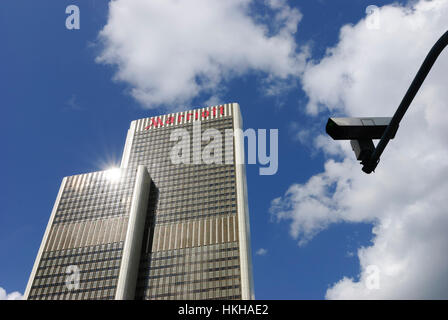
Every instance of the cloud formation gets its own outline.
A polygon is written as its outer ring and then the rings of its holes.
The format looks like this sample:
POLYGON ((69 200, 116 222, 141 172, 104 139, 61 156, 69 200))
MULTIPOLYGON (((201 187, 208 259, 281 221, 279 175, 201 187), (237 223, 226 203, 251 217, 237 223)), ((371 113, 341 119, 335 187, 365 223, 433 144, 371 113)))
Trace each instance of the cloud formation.
MULTIPOLYGON (((365 175, 356 161, 348 141, 336 142, 323 135, 315 139, 315 147, 324 151, 328 158, 323 171, 303 183, 292 185, 285 194, 272 202, 272 214, 279 221, 290 222, 290 235, 303 246, 318 233, 333 224, 341 222, 368 222, 373 224, 373 246, 358 249, 361 271, 358 279, 343 278, 328 289, 326 297, 330 299, 448 299, 448 280, 446 276, 448 268, 448 210, 446 204, 448 192, 448 117, 447 109, 448 93, 447 86, 448 54, 447 50, 440 57, 402 121, 396 138, 390 142, 375 173, 365 175), (372 288, 367 285, 373 266, 378 272, 379 287, 372 288)), ((365 18, 356 24, 342 27, 338 44, 329 50, 322 60, 309 63, 302 77, 303 88, 310 99, 306 109, 310 115, 318 115, 324 111, 347 116, 392 116, 429 50, 438 38, 447 30, 448 2, 443 0, 424 1, 411 1, 408 6, 390 5, 380 8, 380 30, 368 29, 365 18)))
POLYGON ((97 62, 116 66, 115 80, 129 84, 131 95, 147 108, 153 108, 161 106, 171 107, 189 102, 203 93, 214 101, 224 89, 224 81, 251 72, 259 72, 265 76, 266 95, 278 90, 288 78, 295 77, 303 70, 306 52, 299 53, 293 37, 302 14, 296 9, 290 8, 284 0, 265 0, 264 5, 268 16, 257 14, 255 0, 155 0, 151 1, 141 0, 115 0, 110 2, 108 22, 98 35, 103 49, 97 58, 97 62))
POLYGON ((23 295, 16 291, 8 294, 1 286, 0 288, 0 300, 21 300, 23 299, 23 295))

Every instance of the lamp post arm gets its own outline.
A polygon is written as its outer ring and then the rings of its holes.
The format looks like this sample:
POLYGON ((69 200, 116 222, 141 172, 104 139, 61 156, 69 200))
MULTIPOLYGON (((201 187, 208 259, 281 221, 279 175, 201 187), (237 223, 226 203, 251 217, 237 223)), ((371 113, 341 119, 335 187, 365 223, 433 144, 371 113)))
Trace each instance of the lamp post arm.
POLYGON ((379 161, 381 155, 391 138, 397 130, 400 122, 414 98, 435 62, 441 53, 448 44, 448 31, 446 31, 434 45, 428 54, 402 100, 380 140, 369 160, 363 166, 362 170, 367 173, 374 171, 379 161))

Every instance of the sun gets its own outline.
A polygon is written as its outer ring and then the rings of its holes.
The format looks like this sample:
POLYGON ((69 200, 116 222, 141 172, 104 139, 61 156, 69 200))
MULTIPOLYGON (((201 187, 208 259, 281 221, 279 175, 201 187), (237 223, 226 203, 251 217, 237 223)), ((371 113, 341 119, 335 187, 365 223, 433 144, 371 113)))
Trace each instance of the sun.
POLYGON ((121 173, 121 169, 116 167, 112 167, 114 168, 107 169, 106 172, 106 176, 108 180, 112 182, 116 182, 120 179, 121 173))

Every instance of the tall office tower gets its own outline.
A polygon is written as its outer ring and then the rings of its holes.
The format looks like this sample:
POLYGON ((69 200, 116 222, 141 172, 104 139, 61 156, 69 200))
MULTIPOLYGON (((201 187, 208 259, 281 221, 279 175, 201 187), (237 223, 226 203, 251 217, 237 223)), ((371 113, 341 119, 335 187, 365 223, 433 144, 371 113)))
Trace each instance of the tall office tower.
POLYGON ((144 222, 146 217, 150 190, 150 177, 145 167, 141 166, 136 169, 118 169, 64 177, 40 247, 25 293, 25 298, 34 300, 51 299, 125 299, 134 297, 139 255, 141 248, 144 222))
POLYGON ((154 213, 148 217, 145 237, 146 241, 142 251, 136 297, 140 299, 253 299, 249 222, 245 168, 241 159, 244 155, 243 141, 226 133, 242 128, 242 120, 238 104, 234 103, 137 120, 131 123, 122 160, 122 168, 134 168, 139 165, 145 165, 148 169, 156 187, 150 197, 150 202, 155 204, 154 213), (183 145, 188 160, 178 164, 173 163, 173 151, 179 144, 183 145), (213 142, 220 146, 212 151, 215 163, 205 163, 208 147, 213 142), (210 141, 210 136, 217 133, 223 138, 210 141))
POLYGON ((109 181, 105 172, 69 177, 64 179, 25 294, 29 299, 54 298, 64 292, 63 298, 156 299, 254 299, 250 242, 249 219, 243 143, 241 135, 233 134, 243 127, 238 104, 234 103, 132 121, 127 137, 120 171, 122 177, 120 181, 109 181), (67 295, 67 276, 63 268, 73 265, 80 267, 79 288, 67 295), (85 185, 84 181, 91 181, 83 176, 94 176, 98 179, 85 185))

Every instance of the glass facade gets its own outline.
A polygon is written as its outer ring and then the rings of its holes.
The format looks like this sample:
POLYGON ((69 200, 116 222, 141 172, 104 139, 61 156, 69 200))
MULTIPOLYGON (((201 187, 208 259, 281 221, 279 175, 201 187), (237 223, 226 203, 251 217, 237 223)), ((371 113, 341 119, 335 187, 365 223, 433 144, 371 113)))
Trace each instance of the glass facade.
POLYGON ((234 242, 169 250, 163 250, 145 254, 141 260, 140 269, 139 286, 137 290, 137 297, 148 299, 180 299, 184 300, 215 299, 241 299, 239 263, 239 251, 238 244, 234 242))
MULTIPOLYGON (((194 136, 193 131, 194 121, 170 126, 152 126, 148 131, 148 125, 143 126, 141 131, 135 131, 129 154, 128 167, 132 168, 138 165, 144 165, 148 168, 158 192, 155 209, 150 221, 146 235, 147 242, 152 244, 143 247, 136 295, 136 299, 241 299, 241 293, 237 212, 235 167, 233 156, 233 136, 230 141, 225 141, 226 129, 233 131, 233 116, 229 106, 225 106, 228 112, 216 118, 201 121, 201 136, 209 129, 217 130, 221 134, 223 147, 227 142, 231 149, 231 164, 226 164, 229 154, 221 151, 221 164, 194 163, 194 143, 201 143, 200 154, 209 142, 194 136), (170 152, 178 141, 170 138, 172 130, 186 130, 190 138, 190 164, 174 164, 170 157, 170 152)), ((194 120, 195 112, 190 117, 194 120)))
POLYGON ((28 299, 33 300, 58 300, 105 299, 110 300, 114 299, 116 286, 123 247, 123 242, 115 242, 106 244, 55 251, 45 251, 41 259, 41 263, 37 272, 31 292, 28 299), (76 270, 70 266, 75 266, 79 272, 79 287, 72 289, 67 288, 67 271, 72 272, 76 270))
POLYGON ((253 299, 247 200, 244 165, 236 165, 236 156, 243 146, 233 136, 234 130, 240 128, 240 109, 235 103, 132 121, 129 129, 118 179, 107 171, 71 176, 64 179, 25 294, 28 299, 135 299, 143 300, 174 299, 253 299), (190 139, 187 143, 190 151, 188 163, 175 164, 170 155, 180 139, 173 139, 174 130, 182 130, 190 139), (201 156, 212 141, 218 143, 219 149, 209 150, 214 163, 205 163, 201 156), (143 168, 149 174, 146 179, 150 187, 143 188, 136 172, 143 168), (73 265, 79 273, 79 285, 74 289, 66 279, 72 279, 73 265), (220 138, 203 139, 207 132, 219 133, 220 138), (138 215, 131 213, 144 196, 147 201, 141 202, 138 215), (130 239, 132 234, 139 235, 138 240, 130 239))
POLYGON ((58 299, 114 299, 124 242, 127 230, 131 199, 134 187, 136 170, 128 169, 121 169, 118 177, 111 177, 108 171, 97 172, 66 177, 61 188, 61 196, 55 207, 55 212, 47 239, 43 245, 43 251, 38 263, 37 269, 27 298, 31 300, 58 299), (75 279, 69 278, 75 272, 79 272, 79 282, 75 288, 75 279))

